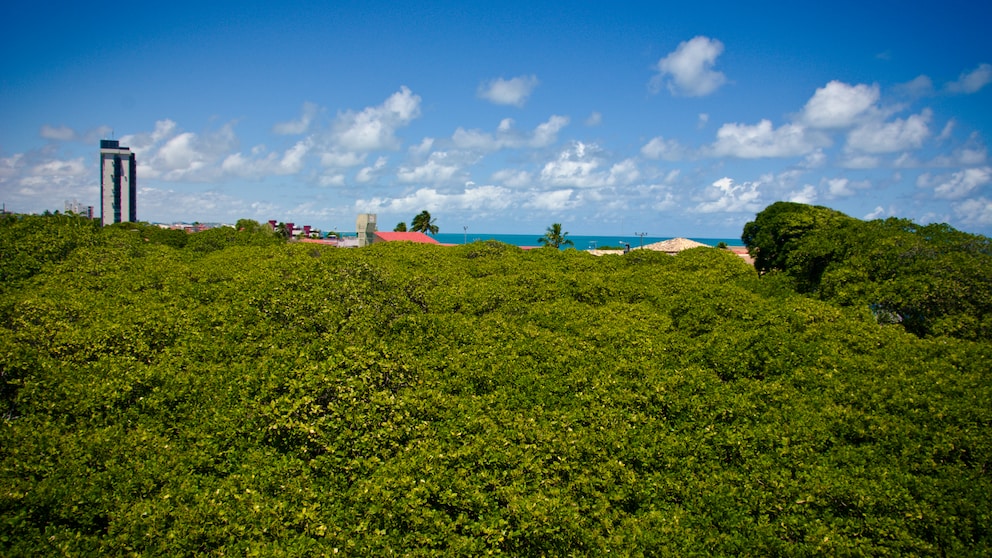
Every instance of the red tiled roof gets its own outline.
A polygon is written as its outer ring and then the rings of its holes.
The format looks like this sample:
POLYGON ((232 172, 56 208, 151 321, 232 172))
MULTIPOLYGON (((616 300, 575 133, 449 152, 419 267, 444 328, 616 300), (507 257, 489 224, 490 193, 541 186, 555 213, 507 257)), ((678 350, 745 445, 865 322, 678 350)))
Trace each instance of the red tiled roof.
POLYGON ((430 244, 440 244, 437 240, 421 232, 374 232, 375 240, 388 242, 401 241, 430 244))

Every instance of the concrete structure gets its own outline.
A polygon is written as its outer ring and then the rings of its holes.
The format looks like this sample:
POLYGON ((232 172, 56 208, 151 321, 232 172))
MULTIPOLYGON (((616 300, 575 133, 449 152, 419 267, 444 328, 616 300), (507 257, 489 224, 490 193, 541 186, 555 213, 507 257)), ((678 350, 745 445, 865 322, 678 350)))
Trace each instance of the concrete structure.
POLYGON ((374 237, 376 230, 376 214, 368 214, 359 214, 356 220, 356 228, 358 239, 358 246, 362 247, 370 245, 374 242, 374 237))
POLYGON ((126 147, 121 147, 118 140, 101 140, 100 145, 101 191, 101 221, 104 226, 114 223, 137 221, 136 180, 136 162, 135 155, 126 147))

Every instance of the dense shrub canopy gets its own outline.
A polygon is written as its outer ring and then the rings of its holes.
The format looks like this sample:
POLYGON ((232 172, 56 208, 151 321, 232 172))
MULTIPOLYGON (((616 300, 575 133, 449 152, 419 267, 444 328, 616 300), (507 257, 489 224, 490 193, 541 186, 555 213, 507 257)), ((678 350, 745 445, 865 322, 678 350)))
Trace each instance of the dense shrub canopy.
POLYGON ((755 260, 756 267, 761 273, 778 272, 786 274, 794 283, 795 289, 835 303, 868 306, 879 320, 900 323, 909 331, 921 336, 944 335, 992 341, 992 242, 988 238, 958 231, 945 224, 918 225, 903 219, 860 221, 826 208, 779 201, 758 214, 755 220, 745 226, 743 238, 755 260))
MULTIPOLYGON (((454 247, 394 243, 349 250, 303 244, 254 242, 233 229, 202 240, 197 232, 181 246, 115 228, 74 230, 76 223, 45 222, 47 235, 67 235, 61 249, 8 263, 7 254, 31 253, 38 240, 7 220, 0 231, 4 278, 0 298, 0 555, 465 555, 550 556, 573 555, 984 555, 992 549, 992 439, 992 347, 986 342, 946 337, 921 338, 879 321, 865 305, 840 305, 798 294, 725 251, 698 247, 674 257, 645 251, 599 258, 577 251, 523 250, 490 241, 454 247)), ((828 269, 822 281, 850 287, 828 269)))

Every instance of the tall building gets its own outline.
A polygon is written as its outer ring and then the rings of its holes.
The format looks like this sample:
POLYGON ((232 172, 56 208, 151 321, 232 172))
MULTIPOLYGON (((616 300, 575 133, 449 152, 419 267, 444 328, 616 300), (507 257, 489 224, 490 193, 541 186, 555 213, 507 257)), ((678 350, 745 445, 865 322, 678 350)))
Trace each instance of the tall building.
POLYGON ((365 213, 367 214, 358 214, 356 221, 356 227, 358 239, 358 246, 362 247, 370 245, 374 242, 374 234, 376 231, 376 214, 365 213))
POLYGON ((100 145, 101 169, 101 221, 104 226, 112 223, 137 221, 136 184, 136 162, 135 155, 126 147, 121 147, 118 140, 101 140, 100 145))

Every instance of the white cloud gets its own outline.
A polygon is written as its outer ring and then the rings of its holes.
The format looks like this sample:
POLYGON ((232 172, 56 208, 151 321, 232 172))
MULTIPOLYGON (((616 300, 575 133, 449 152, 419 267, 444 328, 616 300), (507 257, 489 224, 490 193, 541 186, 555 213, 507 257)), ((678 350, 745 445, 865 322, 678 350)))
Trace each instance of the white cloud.
POLYGON ((333 138, 338 147, 346 151, 371 151, 383 149, 394 149, 398 147, 399 142, 395 135, 396 130, 406 125, 419 116, 421 98, 404 85, 400 90, 392 95, 381 105, 366 108, 362 111, 357 113, 349 111, 338 115, 334 127, 333 138))
POLYGON ((357 200, 354 207, 360 211, 370 210, 375 212, 404 214, 416 212, 425 209, 432 212, 453 211, 470 211, 482 215, 507 209, 517 203, 511 191, 503 187, 490 185, 477 186, 468 183, 462 192, 443 193, 433 188, 421 188, 404 196, 393 198, 374 198, 367 200, 357 200))
POLYGON ((927 75, 921 75, 909 82, 895 86, 894 89, 896 93, 907 97, 916 98, 925 97, 933 94, 934 88, 932 80, 927 75))
POLYGON ((881 206, 876 206, 876 208, 871 212, 867 214, 862 218, 865 220, 873 220, 881 218, 885 215, 885 209, 881 206))
POLYGON ((947 176, 932 177, 928 172, 923 174, 916 180, 919 186, 933 188, 935 197, 943 199, 960 199, 966 197, 992 182, 992 167, 982 167, 965 169, 947 176))
POLYGON ((813 185, 807 184, 801 190, 790 192, 786 197, 786 201, 798 203, 809 204, 815 203, 818 197, 816 189, 813 185))
POLYGON ((575 207, 578 203, 572 199, 573 189, 564 189, 555 191, 534 193, 524 205, 528 208, 546 211, 555 212, 563 211, 575 207))
POLYGON ((309 151, 311 146, 309 141, 303 140, 298 142, 292 147, 286 150, 282 155, 272 152, 264 156, 259 156, 265 151, 264 145, 252 150, 253 157, 248 157, 239 152, 226 157, 221 164, 221 169, 224 173, 258 180, 270 175, 288 175, 300 172, 304 165, 304 158, 309 151))
POLYGON ((753 126, 734 123, 723 124, 717 133, 717 139, 711 149, 716 156, 728 156, 744 158, 789 157, 809 154, 821 145, 827 143, 825 139, 809 133, 803 126, 796 124, 786 124, 774 130, 769 120, 764 120, 753 126))
POLYGON ((840 160, 838 164, 843 168, 852 169, 870 169, 877 168, 880 164, 879 158, 875 156, 862 154, 846 154, 842 160, 840 160))
POLYGON ((493 103, 503 105, 511 105, 522 107, 539 82, 535 75, 520 76, 509 79, 498 78, 482 84, 478 88, 478 96, 493 103))
POLYGON ((6 158, 0 158, 0 184, 2 184, 17 176, 22 170, 25 164, 25 159, 23 154, 18 153, 6 158))
POLYGON ((362 183, 367 183, 373 181, 379 176, 385 168, 387 163, 387 157, 380 156, 373 165, 362 168, 355 176, 355 181, 362 183))
MULTIPOLYGON (((227 123, 216 130, 201 134, 189 132, 177 133, 177 125, 171 120, 157 121, 155 131, 127 136, 121 138, 121 145, 130 147, 135 152, 138 165, 138 176, 147 179, 159 179, 172 181, 187 180, 201 182, 217 179, 223 171, 223 162, 227 159, 238 143, 233 123, 227 123)), ((247 161, 235 159, 230 163, 235 169, 247 161)))
POLYGON ((742 184, 736 184, 730 177, 724 177, 714 182, 704 193, 705 200, 696 206, 695 211, 702 213, 718 213, 755 212, 761 209, 759 188, 760 182, 746 182, 742 184))
POLYGON ((398 170, 397 175, 398 179, 403 182, 414 182, 441 183, 451 181, 459 173, 460 167, 457 163, 453 163, 451 158, 447 152, 433 152, 425 163, 412 167, 402 167, 398 170))
POLYGON ((968 200, 953 205, 953 209, 958 216, 965 224, 977 226, 988 226, 992 225, 992 201, 984 197, 968 200))
POLYGON ((75 131, 70 128, 65 126, 55 127, 46 124, 41 127, 40 134, 42 138, 61 141, 67 141, 75 139, 76 135, 75 131))
POLYGON ((968 94, 974 93, 982 89, 992 81, 992 65, 984 63, 979 65, 976 69, 970 72, 961 74, 958 80, 946 84, 945 88, 948 92, 968 94))
POLYGON ((512 119, 503 119, 499 124, 495 134, 484 132, 480 130, 466 130, 460 127, 456 129, 452 137, 453 144, 461 149, 486 152, 527 147, 539 148, 546 147, 555 143, 559 132, 570 123, 570 118, 553 114, 546 122, 539 124, 531 133, 521 133, 514 129, 512 119))
POLYGON ((656 67, 659 74, 652 79, 651 85, 652 91, 657 92, 663 83, 672 94, 691 97, 707 95, 714 92, 727 81, 723 73, 713 70, 716 60, 725 48, 721 41, 702 36, 698 36, 688 41, 680 43, 676 50, 660 60, 656 67))
POLYGON ((867 189, 871 185, 866 181, 851 181, 849 178, 841 178, 823 179, 822 182, 826 187, 826 195, 828 199, 834 199, 850 197, 856 194, 857 190, 867 189))
POLYGON ((547 122, 542 123, 536 127, 528 143, 533 147, 544 147, 553 144, 557 139, 557 135, 559 131, 569 124, 569 118, 564 116, 552 115, 547 122))
POLYGON ((339 169, 355 167, 364 163, 368 154, 349 151, 330 150, 320 154, 320 161, 321 165, 327 168, 335 168, 339 169))
POLYGON ((511 188, 519 188, 531 186, 533 181, 531 173, 525 170, 513 169, 503 169, 492 174, 492 180, 502 184, 511 188))
POLYGON ((541 181, 547 184, 555 186, 569 186, 583 188, 602 186, 606 183, 607 178, 603 172, 598 170, 604 162, 598 154, 599 148, 592 144, 586 144, 582 142, 574 142, 570 147, 562 151, 554 161, 546 163, 540 174, 541 181))
POLYGON ((879 99, 879 87, 875 85, 870 86, 863 84, 853 86, 837 81, 832 81, 822 88, 818 88, 811 99, 806 103, 801 116, 801 121, 814 128, 842 128, 851 126, 857 123, 859 118, 871 109, 879 99))
POLYGON ((661 159, 669 161, 675 161, 682 160, 686 155, 686 149, 676 140, 667 140, 659 135, 640 148, 641 155, 649 159, 661 159))
POLYGON ((585 119, 585 125, 591 127, 599 126, 602 122, 602 114, 598 112, 593 112, 585 119))
POLYGON ((126 135, 120 139, 120 144, 130 148, 136 155, 140 163, 145 152, 156 147, 164 140, 173 136, 177 128, 177 123, 169 119, 156 121, 154 130, 149 133, 142 133, 126 135))
POLYGON ((867 153, 888 153, 919 148, 930 133, 928 124, 933 114, 929 109, 925 109, 919 114, 913 115, 905 119, 900 119, 890 122, 870 122, 852 130, 848 136, 846 148, 867 153))
POLYGON ((278 123, 273 126, 273 132, 277 134, 286 135, 295 135, 305 133, 309 128, 319 109, 317 105, 311 102, 305 102, 302 108, 302 112, 300 118, 291 121, 278 123))

